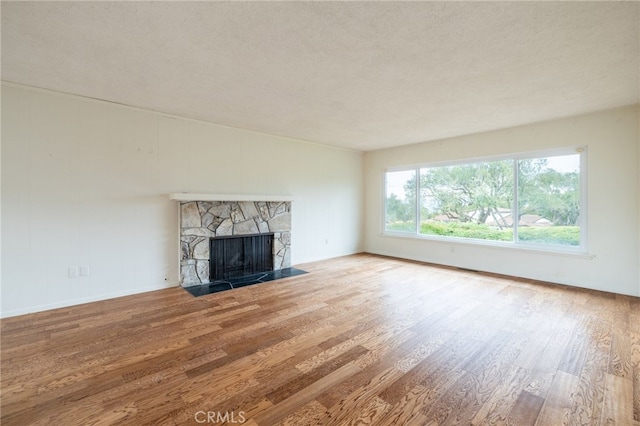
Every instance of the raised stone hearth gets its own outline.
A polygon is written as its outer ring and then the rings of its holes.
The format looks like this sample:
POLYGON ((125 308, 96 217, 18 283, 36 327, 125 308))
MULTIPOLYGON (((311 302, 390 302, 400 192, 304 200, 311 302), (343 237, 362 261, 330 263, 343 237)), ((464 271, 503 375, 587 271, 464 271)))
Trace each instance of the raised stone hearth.
POLYGON ((291 267, 290 251, 291 247, 291 202, 237 201, 185 201, 180 203, 181 277, 181 286, 190 286, 208 283, 210 275, 209 261, 210 257, 210 238, 226 236, 265 234, 274 233, 273 247, 273 259, 274 271, 291 267))

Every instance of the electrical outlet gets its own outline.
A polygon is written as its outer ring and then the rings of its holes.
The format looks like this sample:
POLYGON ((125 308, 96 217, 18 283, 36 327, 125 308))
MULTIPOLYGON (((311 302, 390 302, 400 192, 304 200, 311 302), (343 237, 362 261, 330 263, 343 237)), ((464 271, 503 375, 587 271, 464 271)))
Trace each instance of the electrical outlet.
POLYGON ((74 278, 79 276, 78 273, 79 275, 78 267, 69 267, 68 272, 69 279, 70 278, 74 278))
POLYGON ((82 276, 89 276, 90 274, 90 267, 88 266, 80 266, 79 271, 79 275, 82 276))

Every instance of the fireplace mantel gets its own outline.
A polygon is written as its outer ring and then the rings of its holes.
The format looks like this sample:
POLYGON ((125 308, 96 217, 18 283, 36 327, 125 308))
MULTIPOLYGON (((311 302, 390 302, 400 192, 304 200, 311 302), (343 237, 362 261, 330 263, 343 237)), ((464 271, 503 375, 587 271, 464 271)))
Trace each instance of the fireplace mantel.
POLYGON ((188 201, 222 201, 237 202, 241 201, 258 202, 276 202, 295 201, 294 197, 282 195, 255 195, 233 194, 218 194, 196 193, 189 193, 184 192, 180 193, 169 193, 169 199, 183 202, 188 201))

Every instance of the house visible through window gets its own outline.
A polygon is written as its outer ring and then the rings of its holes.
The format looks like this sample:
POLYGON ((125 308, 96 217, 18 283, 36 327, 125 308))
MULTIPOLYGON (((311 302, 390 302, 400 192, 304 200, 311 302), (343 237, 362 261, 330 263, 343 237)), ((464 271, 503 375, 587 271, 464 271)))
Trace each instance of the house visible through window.
POLYGON ((384 232, 390 234, 399 233, 432 238, 447 238, 507 243, 526 246, 545 246, 572 250, 585 248, 583 185, 585 174, 581 166, 584 162, 584 149, 571 150, 524 157, 504 158, 453 164, 435 165, 386 171, 385 176, 385 215, 384 232))

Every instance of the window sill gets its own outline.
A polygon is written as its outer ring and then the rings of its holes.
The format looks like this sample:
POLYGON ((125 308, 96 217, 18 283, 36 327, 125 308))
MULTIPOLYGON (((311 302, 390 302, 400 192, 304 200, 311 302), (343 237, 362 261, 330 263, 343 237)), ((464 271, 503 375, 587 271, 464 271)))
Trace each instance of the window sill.
POLYGON ((471 246, 493 248, 500 250, 504 250, 524 252, 557 256, 564 256, 592 260, 597 256, 582 250, 579 248, 569 248, 565 249, 541 245, 506 242, 489 241, 481 240, 458 238, 451 238, 426 235, 417 235, 412 233, 392 232, 386 231, 380 233, 380 236, 387 238, 398 238, 428 241, 444 244, 449 244, 471 246))

